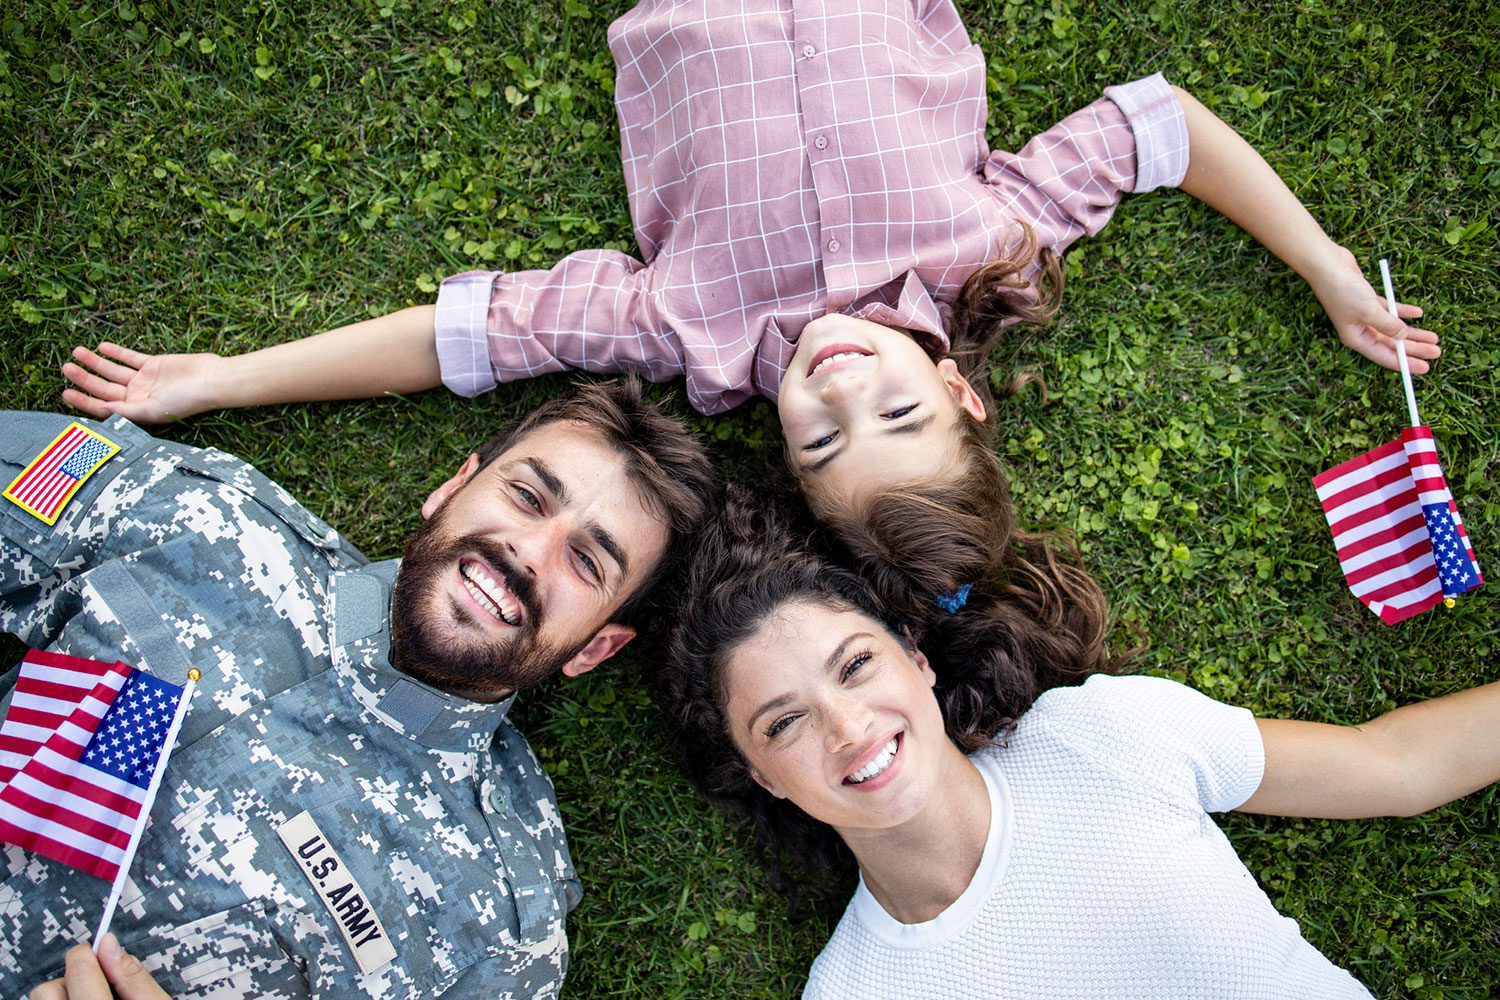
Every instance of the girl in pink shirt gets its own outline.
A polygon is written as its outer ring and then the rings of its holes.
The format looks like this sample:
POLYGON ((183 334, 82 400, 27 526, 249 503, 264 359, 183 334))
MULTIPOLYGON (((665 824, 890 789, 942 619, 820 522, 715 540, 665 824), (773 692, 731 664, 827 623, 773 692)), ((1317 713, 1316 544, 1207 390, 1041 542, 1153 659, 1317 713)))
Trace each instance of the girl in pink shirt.
POLYGON ((1309 281, 1346 346, 1390 368, 1393 337, 1409 337, 1413 371, 1437 356, 1436 337, 1389 316, 1348 252, 1330 240, 1260 156, 1207 109, 1158 75, 1117 87, 1012 154, 987 148, 986 64, 949 1, 796 0, 789 11, 722 11, 713 4, 644 1, 611 26, 623 163, 640 256, 605 249, 573 253, 548 270, 513 273, 469 272, 445 280, 436 303, 240 356, 150 356, 110 344, 75 351, 65 400, 86 412, 156 422, 222 407, 407 393, 439 385, 470 396, 503 381, 568 369, 685 379, 688 398, 703 413, 717 413, 759 393, 777 402, 790 466, 814 509, 871 568, 899 568, 916 593, 947 594, 1000 570, 1008 540, 1004 478, 990 445, 989 349, 1007 324, 1049 319, 1061 290, 1057 256, 1078 237, 1102 229, 1123 194, 1176 184, 1240 224, 1309 281))

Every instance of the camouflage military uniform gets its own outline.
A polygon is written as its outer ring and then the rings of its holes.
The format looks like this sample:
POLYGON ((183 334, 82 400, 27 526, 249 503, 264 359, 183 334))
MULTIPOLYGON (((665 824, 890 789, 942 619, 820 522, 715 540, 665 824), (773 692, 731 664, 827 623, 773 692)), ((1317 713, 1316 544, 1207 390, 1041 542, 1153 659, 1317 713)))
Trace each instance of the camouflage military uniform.
MULTIPOLYGON (((175 998, 485 996, 556 996, 567 964, 564 918, 580 896, 549 780, 506 717, 509 704, 480 704, 439 692, 395 672, 387 660, 389 594, 397 563, 373 564, 251 466, 229 455, 157 440, 120 418, 94 427, 124 449, 86 482, 52 529, 7 501, 0 512, 0 627, 34 647, 100 660, 122 660, 180 684, 192 665, 203 675, 112 925, 125 947, 156 969, 163 987, 175 998)), ((104 881, 8 846, 0 889, 0 996, 13 997, 59 973, 66 948, 92 935, 109 887, 104 881)), ((55 415, 0 413, 0 487, 12 480, 69 422, 55 415)), ((0 676, 0 708, 8 703, 16 672, 0 676)))

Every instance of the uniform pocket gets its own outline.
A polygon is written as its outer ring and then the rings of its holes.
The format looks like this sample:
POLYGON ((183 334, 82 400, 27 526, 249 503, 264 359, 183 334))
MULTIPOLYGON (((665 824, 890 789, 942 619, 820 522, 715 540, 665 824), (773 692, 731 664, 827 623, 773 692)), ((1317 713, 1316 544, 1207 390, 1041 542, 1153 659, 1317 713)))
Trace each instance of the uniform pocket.
POLYGON ((308 996, 308 985, 299 966, 279 942, 261 900, 253 901, 194 921, 127 937, 121 945, 151 970, 166 993, 176 1000, 242 1000, 249 996, 308 996))

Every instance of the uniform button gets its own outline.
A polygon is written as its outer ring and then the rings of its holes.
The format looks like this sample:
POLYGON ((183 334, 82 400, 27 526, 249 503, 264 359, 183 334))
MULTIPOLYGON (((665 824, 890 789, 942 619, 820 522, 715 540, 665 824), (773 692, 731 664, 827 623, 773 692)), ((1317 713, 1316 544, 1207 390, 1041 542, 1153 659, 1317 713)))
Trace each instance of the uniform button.
POLYGON ((826 149, 828 142, 827 137, 820 135, 814 139, 814 146, 820 150, 826 149))
POLYGON ((508 811, 509 805, 509 800, 507 794, 502 788, 496 787, 491 790, 488 798, 489 806, 494 812, 501 813, 508 811))
POLYGON ((802 53, 804 57, 811 58, 816 54, 816 48, 811 44, 807 44, 803 46, 802 53))
POLYGON ((827 246, 828 251, 837 253, 840 249, 841 245, 837 239, 832 239, 828 241, 827 246))

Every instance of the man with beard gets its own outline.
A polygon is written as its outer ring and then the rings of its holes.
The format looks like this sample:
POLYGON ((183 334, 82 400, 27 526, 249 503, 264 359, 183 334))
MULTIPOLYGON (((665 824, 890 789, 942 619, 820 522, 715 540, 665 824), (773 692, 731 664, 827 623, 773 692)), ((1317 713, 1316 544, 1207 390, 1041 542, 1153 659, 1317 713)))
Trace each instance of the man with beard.
MULTIPOLYGON (((263 475, 235 457, 152 438, 122 419, 80 423, 85 457, 70 461, 77 491, 55 515, 27 491, 35 458, 48 454, 70 425, 66 416, 0 414, 0 483, 14 483, 0 509, 0 627, 35 648, 95 660, 122 661, 179 684, 193 666, 203 672, 111 926, 125 951, 141 958, 172 997, 555 996, 566 968, 564 918, 580 896, 549 780, 506 715, 515 692, 557 672, 580 675, 617 652, 644 619, 651 591, 709 510, 712 474, 702 451, 681 425, 647 403, 635 381, 584 388, 546 405, 484 446, 428 498, 403 560, 372 563, 263 475)), ((109 884, 52 860, 45 845, 29 851, 7 845, 0 887, 0 996, 14 996, 62 973, 64 952, 93 933, 109 884)), ((13 671, 0 678, 0 708, 27 711, 13 671)), ((85 847, 91 824, 82 815, 73 832, 85 847)))

